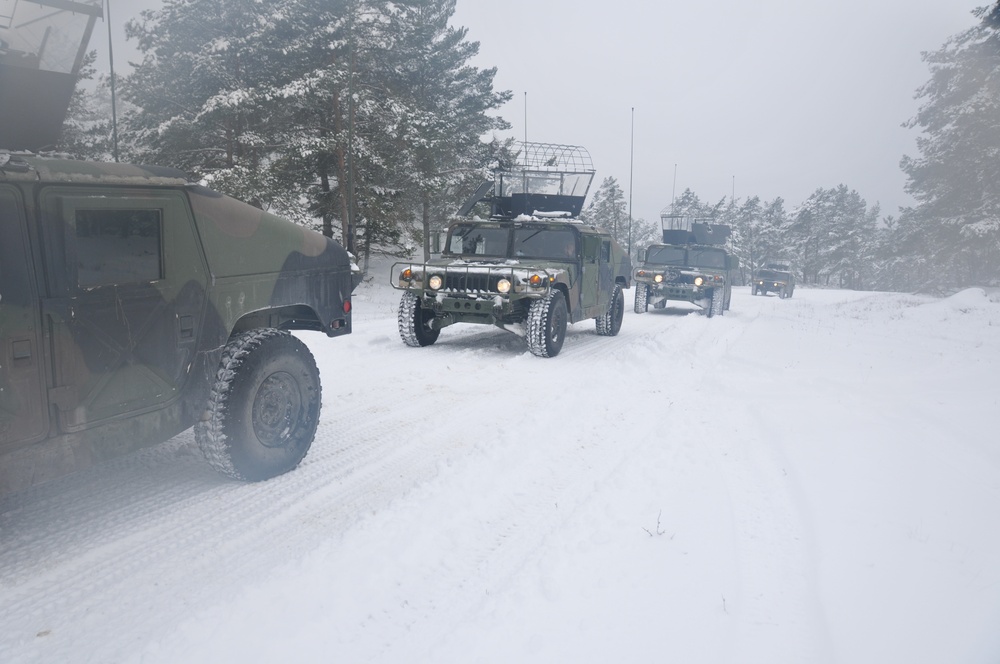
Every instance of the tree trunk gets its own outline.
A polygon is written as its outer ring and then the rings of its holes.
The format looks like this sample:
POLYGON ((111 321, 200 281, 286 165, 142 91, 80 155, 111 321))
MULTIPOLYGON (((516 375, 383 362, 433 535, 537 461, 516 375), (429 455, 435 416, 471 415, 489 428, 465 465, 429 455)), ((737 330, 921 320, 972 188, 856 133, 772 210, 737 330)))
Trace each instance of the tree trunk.
POLYGON ((422 195, 422 219, 423 241, 423 259, 426 263, 430 258, 430 199, 429 192, 424 191, 422 195))
MULTIPOLYGON (((338 184, 339 204, 342 223, 342 236, 344 248, 355 254, 355 247, 353 227, 351 222, 349 200, 350 193, 347 186, 348 180, 347 157, 345 148, 338 143, 338 147, 334 150, 338 184)), ((335 93, 333 99, 334 128, 338 138, 343 135, 344 121, 339 95, 335 93)))

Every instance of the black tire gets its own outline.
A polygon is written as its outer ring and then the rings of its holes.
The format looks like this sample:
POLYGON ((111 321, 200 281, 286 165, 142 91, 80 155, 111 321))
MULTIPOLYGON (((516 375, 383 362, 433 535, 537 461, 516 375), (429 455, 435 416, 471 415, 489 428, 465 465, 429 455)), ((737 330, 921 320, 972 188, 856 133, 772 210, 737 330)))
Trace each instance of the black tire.
POLYGON ((787 292, 785 288, 786 287, 781 287, 778 294, 779 295, 779 299, 786 299, 787 297, 787 292))
POLYGON ((753 296, 757 296, 759 295, 759 291, 755 286, 752 290, 752 294, 753 296))
POLYGON ((716 315, 722 316, 724 312, 724 289, 720 287, 712 288, 709 305, 706 310, 706 315, 710 318, 716 315))
POLYGON ((400 301, 398 313, 398 328, 401 338, 410 347, 423 347, 431 345, 437 341, 441 329, 432 329, 426 324, 434 318, 434 312, 422 307, 419 296, 411 292, 405 292, 400 301))
POLYGON ((726 311, 730 311, 731 297, 731 288, 727 288, 726 291, 723 310, 726 311))
POLYGON ((642 283, 637 283, 635 289, 634 312, 640 314, 648 311, 648 289, 646 285, 642 283))
POLYGON ((286 331, 266 328, 245 332, 231 339, 224 349, 209 399, 206 418, 195 426, 195 437, 210 466, 228 476, 245 481, 261 481, 294 469, 307 453, 315 436, 321 407, 321 388, 319 374, 314 358, 306 345, 286 331))
POLYGON ((547 297, 538 299, 532 302, 528 313, 526 339, 530 353, 539 357, 555 357, 560 351, 564 341, 568 318, 568 314, 565 299, 561 291, 552 288, 547 297))
POLYGON ((610 304, 607 312, 603 315, 596 318, 596 328, 597 334, 604 336, 616 336, 619 332, 621 328, 625 306, 624 301, 624 295, 621 285, 616 283, 613 290, 610 304))

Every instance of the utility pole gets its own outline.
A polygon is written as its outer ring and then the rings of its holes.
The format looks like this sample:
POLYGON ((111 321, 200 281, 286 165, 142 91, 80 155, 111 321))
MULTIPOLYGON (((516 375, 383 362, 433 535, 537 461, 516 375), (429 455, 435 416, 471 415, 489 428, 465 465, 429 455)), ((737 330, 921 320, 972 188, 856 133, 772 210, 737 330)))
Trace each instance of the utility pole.
POLYGON ((106 7, 108 38, 109 57, 110 73, 110 83, 112 120, 113 156, 115 163, 119 162, 119 150, 117 126, 116 99, 116 85, 113 58, 112 26, 110 4, 110 0, 106 0, 106 7))
POLYGON ((629 193, 629 209, 628 232, 628 255, 632 258, 632 205, 633 183, 634 149, 634 107, 631 108, 631 127, 630 150, 630 170, 629 193))

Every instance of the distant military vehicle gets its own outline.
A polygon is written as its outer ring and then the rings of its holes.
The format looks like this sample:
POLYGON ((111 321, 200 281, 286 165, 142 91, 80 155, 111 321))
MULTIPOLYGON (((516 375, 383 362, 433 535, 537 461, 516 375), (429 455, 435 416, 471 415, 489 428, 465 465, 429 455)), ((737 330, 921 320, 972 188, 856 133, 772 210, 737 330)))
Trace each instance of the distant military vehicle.
POLYGON ((751 286, 753 295, 766 295, 770 292, 777 293, 781 299, 791 298, 795 288, 795 275, 788 263, 766 263, 754 276, 751 286))
POLYGON ((649 307, 665 308, 669 300, 685 301, 702 307, 708 317, 724 314, 730 307, 733 271, 738 269, 738 260, 727 252, 723 246, 730 234, 730 227, 711 223, 710 219, 665 214, 661 216, 663 243, 650 245, 646 250, 642 261, 634 270, 635 289, 634 312, 645 313, 649 307))
POLYGON ((610 234, 577 221, 594 173, 589 154, 582 147, 536 143, 522 143, 518 164, 505 171, 496 171, 494 180, 485 182, 460 212, 467 215, 480 200, 491 205, 491 218, 457 222, 450 227, 442 257, 427 263, 400 262, 392 266, 391 284, 403 292, 397 317, 400 336, 408 346, 419 347, 435 343, 442 329, 456 323, 490 324, 523 336, 532 355, 552 358, 561 351, 567 324, 595 318, 597 334, 613 336, 619 332, 625 307, 623 291, 630 285, 631 260, 610 234))
POLYGON ((258 481, 294 468, 306 454, 315 435, 321 404, 321 384, 313 355, 289 330, 316 330, 334 338, 351 332, 352 259, 339 244, 317 233, 190 182, 181 171, 156 167, 47 158, 23 151, 56 143, 65 109, 45 108, 53 120, 37 125, 33 116, 18 109, 19 98, 31 108, 33 90, 63 91, 64 76, 46 77, 40 69, 60 34, 86 36, 90 29, 69 30, 75 18, 91 24, 100 3, 60 0, 13 3, 12 10, 28 13, 0 26, 0 109, 0 135, 20 150, 0 149, 0 493, 18 490, 137 448, 162 442, 191 427, 210 464, 227 476, 258 481), (10 26, 29 25, 32 34, 17 33, 10 26))

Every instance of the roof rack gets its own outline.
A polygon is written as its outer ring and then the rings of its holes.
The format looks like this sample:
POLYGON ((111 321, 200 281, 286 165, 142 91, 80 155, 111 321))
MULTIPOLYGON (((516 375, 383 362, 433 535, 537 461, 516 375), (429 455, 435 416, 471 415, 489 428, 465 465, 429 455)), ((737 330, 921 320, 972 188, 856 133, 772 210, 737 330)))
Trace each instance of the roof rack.
POLYGON ((551 171, 573 173, 594 173, 595 169, 589 152, 581 146, 531 142, 518 142, 517 162, 511 170, 515 172, 520 170, 533 171, 551 171))

